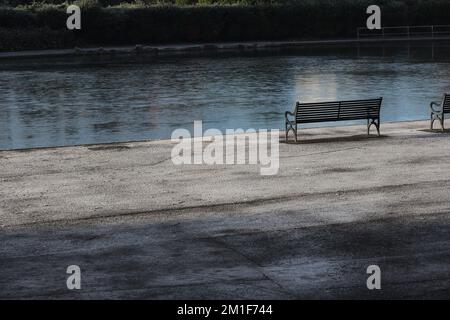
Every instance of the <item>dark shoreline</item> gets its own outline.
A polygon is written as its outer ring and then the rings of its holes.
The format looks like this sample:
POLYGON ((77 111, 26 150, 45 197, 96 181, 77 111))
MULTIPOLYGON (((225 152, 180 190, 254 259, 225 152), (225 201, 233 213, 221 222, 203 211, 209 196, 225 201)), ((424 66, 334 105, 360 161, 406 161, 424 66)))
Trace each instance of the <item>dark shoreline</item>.
POLYGON ((360 39, 353 38, 349 39, 305 40, 269 41, 255 41, 233 42, 190 44, 148 45, 143 45, 108 47, 96 47, 64 49, 31 50, 4 52, 0 52, 0 59, 40 57, 79 56, 94 55, 139 54, 158 56, 187 56, 220 53, 231 53, 279 50, 288 49, 324 47, 347 46, 357 46, 380 45, 401 43, 401 45, 412 43, 424 43, 443 42, 450 41, 450 36, 443 37, 426 37, 404 38, 395 37, 391 38, 376 39, 372 38, 360 39))

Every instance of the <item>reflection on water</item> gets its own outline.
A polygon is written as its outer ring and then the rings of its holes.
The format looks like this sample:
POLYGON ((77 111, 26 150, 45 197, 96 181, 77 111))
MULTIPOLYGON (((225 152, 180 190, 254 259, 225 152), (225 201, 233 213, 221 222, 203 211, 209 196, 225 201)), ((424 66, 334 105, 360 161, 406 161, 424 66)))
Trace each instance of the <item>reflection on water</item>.
POLYGON ((383 95, 382 121, 427 119, 429 102, 439 98, 444 91, 450 91, 450 48, 448 44, 439 46, 327 49, 305 50, 301 51, 239 56, 234 55, 207 57, 150 58, 141 56, 115 57, 54 58, 26 60, 0 61, 0 149, 5 149, 164 138, 169 138, 173 130, 181 127, 191 129, 194 120, 203 120, 204 128, 284 128, 284 111, 292 108, 296 100, 311 101, 378 97, 383 95))

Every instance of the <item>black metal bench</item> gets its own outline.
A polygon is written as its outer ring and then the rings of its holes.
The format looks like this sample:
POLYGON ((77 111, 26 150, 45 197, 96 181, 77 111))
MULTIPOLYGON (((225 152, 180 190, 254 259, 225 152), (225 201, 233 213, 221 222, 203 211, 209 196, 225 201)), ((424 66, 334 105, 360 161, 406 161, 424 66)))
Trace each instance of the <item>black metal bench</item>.
POLYGON ((297 129, 298 124, 341 121, 354 120, 367 120, 367 134, 369 134, 371 125, 375 125, 379 136, 380 134, 380 110, 382 101, 382 98, 375 99, 328 102, 304 103, 297 102, 293 112, 286 111, 285 115, 286 121, 286 142, 288 139, 288 134, 291 129, 295 135, 295 141, 297 141, 297 129), (289 119, 289 116, 294 117, 293 119, 289 119))
POLYGON ((450 113, 450 94, 446 93, 443 98, 442 101, 435 101, 431 102, 430 106, 431 112, 431 123, 430 127, 432 131, 433 129, 433 124, 435 120, 439 120, 442 128, 442 131, 444 131, 444 115, 450 113), (437 108, 434 107, 436 106, 437 108))

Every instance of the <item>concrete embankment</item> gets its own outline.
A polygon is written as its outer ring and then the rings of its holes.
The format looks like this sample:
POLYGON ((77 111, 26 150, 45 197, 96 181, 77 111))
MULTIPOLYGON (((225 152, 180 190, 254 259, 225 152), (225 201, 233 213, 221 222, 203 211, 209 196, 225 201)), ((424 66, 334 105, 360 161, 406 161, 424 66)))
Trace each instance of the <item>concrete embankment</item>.
POLYGON ((172 141, 155 141, 0 152, 0 241, 2 245, 0 249, 0 298, 303 298, 450 298, 450 142, 450 132, 428 131, 429 122, 382 123, 382 137, 366 136, 364 126, 300 130, 298 143, 280 143, 280 167, 277 176, 261 176, 258 165, 174 165, 171 160, 172 141), (83 289, 77 292, 67 291, 65 268, 71 264, 79 264, 84 274, 83 289), (382 272, 382 290, 366 290, 366 267, 372 264, 380 265, 382 272))
POLYGON ((366 38, 362 38, 315 40, 262 41, 233 42, 219 43, 196 43, 157 45, 144 45, 138 44, 134 46, 110 47, 99 47, 77 48, 42 50, 33 50, 10 52, 0 52, 0 59, 27 58, 69 56, 110 55, 131 54, 142 54, 154 56, 177 56, 210 55, 216 53, 236 53, 255 52, 274 51, 290 49, 345 46, 345 47, 358 46, 401 45, 407 45, 410 43, 437 43, 450 41, 450 36, 430 37, 414 37, 408 38, 404 37, 366 38))

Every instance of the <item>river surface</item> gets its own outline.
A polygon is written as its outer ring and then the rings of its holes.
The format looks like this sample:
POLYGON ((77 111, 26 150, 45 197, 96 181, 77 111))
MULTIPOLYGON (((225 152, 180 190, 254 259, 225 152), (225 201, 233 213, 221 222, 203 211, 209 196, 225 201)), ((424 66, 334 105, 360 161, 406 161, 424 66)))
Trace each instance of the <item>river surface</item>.
MULTIPOLYGON (((203 129, 251 128, 282 129, 284 125, 284 112, 292 109, 297 100, 305 102, 328 100, 353 99, 384 97, 381 115, 382 122, 427 119, 429 102, 440 98, 445 91, 450 92, 450 48, 448 44, 430 45, 352 48, 311 49, 272 53, 239 55, 223 54, 214 56, 157 58, 145 56, 45 58, 0 60, 0 149, 10 149, 169 138, 174 129, 185 128, 192 131, 193 120, 203 120, 203 129)), ((350 123, 330 123, 327 125, 344 125, 350 123)))

